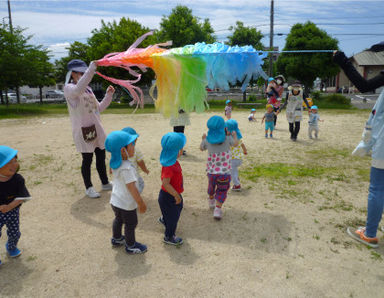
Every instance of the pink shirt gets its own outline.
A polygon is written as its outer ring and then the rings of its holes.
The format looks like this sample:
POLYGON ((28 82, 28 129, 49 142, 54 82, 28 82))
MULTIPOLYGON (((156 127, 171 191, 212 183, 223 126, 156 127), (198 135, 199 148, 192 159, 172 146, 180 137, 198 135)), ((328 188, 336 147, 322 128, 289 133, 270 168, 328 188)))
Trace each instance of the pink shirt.
POLYGON ((64 90, 64 95, 66 99, 69 113, 72 125, 72 132, 75 145, 77 150, 82 153, 88 153, 93 152, 97 146, 101 149, 105 148, 104 144, 106 137, 106 135, 101 123, 100 112, 104 111, 110 104, 112 100, 112 95, 107 93, 101 103, 99 103, 96 98, 91 89, 88 85, 92 79, 96 69, 97 65, 92 62, 87 70, 78 82, 77 84, 71 83, 65 85, 64 90), (97 138, 90 142, 85 142, 81 128, 91 126, 95 125, 97 134, 97 138))

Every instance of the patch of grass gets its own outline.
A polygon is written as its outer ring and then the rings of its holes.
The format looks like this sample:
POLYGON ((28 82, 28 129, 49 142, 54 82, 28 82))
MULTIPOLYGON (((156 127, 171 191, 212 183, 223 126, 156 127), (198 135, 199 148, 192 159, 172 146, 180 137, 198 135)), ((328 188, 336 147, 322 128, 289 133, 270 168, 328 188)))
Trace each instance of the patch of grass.
POLYGON ((362 180, 366 182, 369 182, 370 180, 370 169, 368 168, 363 169, 359 168, 358 170, 357 168, 357 175, 358 175, 360 180, 362 180))
POLYGON ((35 261, 37 258, 37 256, 35 256, 31 255, 33 256, 28 256, 27 260, 28 262, 33 261, 35 261))
POLYGON ((320 240, 320 236, 316 234, 314 236, 313 234, 313 239, 318 240, 320 240))
POLYGON ((263 238, 259 240, 263 243, 266 243, 267 239, 265 238, 263 238))
POLYGON ((35 165, 42 166, 46 165, 53 161, 54 159, 52 155, 38 154, 33 154, 33 161, 35 165))
POLYGON ((371 250, 371 259, 381 261, 383 260, 381 255, 375 251, 371 250))

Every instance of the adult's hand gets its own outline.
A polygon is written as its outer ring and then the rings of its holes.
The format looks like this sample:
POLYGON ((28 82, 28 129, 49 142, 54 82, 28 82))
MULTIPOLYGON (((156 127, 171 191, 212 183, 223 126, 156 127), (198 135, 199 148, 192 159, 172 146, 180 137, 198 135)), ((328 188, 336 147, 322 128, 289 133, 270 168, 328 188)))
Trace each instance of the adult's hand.
POLYGON ((115 88, 111 85, 109 85, 107 89, 107 93, 113 95, 115 92, 115 88))

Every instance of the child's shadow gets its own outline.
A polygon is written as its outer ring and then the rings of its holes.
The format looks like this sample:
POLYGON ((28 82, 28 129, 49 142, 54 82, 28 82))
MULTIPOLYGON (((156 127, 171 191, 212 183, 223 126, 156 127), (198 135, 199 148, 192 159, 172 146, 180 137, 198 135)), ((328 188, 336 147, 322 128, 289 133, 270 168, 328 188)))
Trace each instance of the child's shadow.
POLYGON ((121 278, 130 279, 144 275, 148 273, 151 269, 152 265, 146 263, 146 258, 145 254, 139 255, 127 255, 123 246, 119 248, 116 248, 117 254, 116 252, 115 260, 118 266, 116 273, 117 276, 121 278))
POLYGON ((184 239, 182 245, 178 246, 172 246, 167 244, 163 244, 167 246, 165 249, 169 255, 172 262, 182 265, 189 265, 195 263, 198 258, 199 258, 197 254, 195 253, 190 245, 187 240, 184 239))
POLYGON ((8 296, 11 297, 15 297, 19 296, 18 293, 22 290, 23 286, 23 281, 34 271, 24 264, 29 259, 25 259, 25 256, 21 256, 17 258, 2 258, 2 264, 0 270, 0 293, 2 297, 8 296))
POLYGON ((206 160, 200 157, 198 157, 189 153, 185 154, 187 155, 183 155, 180 159, 180 161, 193 162, 203 162, 206 160))
POLYGON ((104 192, 106 191, 100 193, 102 197, 94 199, 85 196, 79 200, 75 201, 71 206, 71 214, 77 219, 87 224, 100 228, 111 228, 102 222, 95 220, 96 216, 93 215, 103 212, 106 208, 106 205, 109 205, 110 192, 104 192))

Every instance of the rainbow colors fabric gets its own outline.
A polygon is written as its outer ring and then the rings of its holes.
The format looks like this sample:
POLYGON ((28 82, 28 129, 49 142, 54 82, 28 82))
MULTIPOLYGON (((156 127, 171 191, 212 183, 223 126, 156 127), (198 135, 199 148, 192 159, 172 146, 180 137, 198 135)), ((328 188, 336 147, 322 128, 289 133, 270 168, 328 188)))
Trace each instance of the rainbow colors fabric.
POLYGON ((144 72, 148 68, 153 69, 156 75, 156 82, 151 88, 150 93, 155 102, 156 109, 167 117, 172 115, 176 116, 180 108, 187 112, 203 112, 208 106, 206 99, 207 95, 206 88, 212 89, 217 88, 228 90, 231 85, 241 82, 243 92, 251 79, 261 77, 268 78, 262 69, 263 61, 269 53, 255 50, 252 46, 233 47, 220 43, 209 44, 199 43, 178 48, 168 49, 161 48, 164 44, 153 45, 146 48, 137 48, 144 38, 153 33, 149 32, 138 39, 127 51, 118 53, 111 53, 97 61, 98 66, 112 66, 126 68, 134 78, 133 80, 124 80, 107 77, 98 72, 99 75, 113 83, 118 84, 129 90, 136 104, 143 106, 143 94, 140 88, 133 85, 140 80, 141 74, 133 70, 132 67, 137 67, 144 72), (153 96, 155 88, 157 89, 157 96, 153 96))

